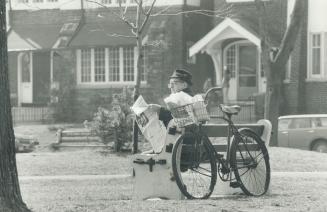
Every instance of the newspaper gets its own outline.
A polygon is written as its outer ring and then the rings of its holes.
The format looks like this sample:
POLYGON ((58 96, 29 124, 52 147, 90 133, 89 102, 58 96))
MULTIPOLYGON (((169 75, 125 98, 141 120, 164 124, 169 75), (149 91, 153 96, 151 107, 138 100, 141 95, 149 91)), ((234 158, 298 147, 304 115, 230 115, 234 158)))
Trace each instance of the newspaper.
POLYGON ((136 121, 138 125, 139 128, 147 141, 149 141, 155 153, 160 153, 162 150, 165 143, 166 132, 166 128, 163 123, 159 120, 158 113, 149 107, 149 105, 145 102, 144 98, 140 95, 131 108, 131 110, 135 113, 136 117, 136 121))

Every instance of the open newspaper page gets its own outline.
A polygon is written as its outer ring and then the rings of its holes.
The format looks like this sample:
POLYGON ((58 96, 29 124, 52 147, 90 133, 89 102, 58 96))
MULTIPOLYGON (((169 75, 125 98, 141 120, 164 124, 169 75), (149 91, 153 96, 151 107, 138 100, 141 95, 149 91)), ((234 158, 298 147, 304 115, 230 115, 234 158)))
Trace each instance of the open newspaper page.
POLYGON ((155 153, 159 153, 161 152, 164 145, 166 133, 166 129, 164 125, 159 119, 157 112, 152 110, 141 95, 139 97, 131 108, 132 110, 136 115, 136 120, 139 127, 146 140, 150 142, 155 153))

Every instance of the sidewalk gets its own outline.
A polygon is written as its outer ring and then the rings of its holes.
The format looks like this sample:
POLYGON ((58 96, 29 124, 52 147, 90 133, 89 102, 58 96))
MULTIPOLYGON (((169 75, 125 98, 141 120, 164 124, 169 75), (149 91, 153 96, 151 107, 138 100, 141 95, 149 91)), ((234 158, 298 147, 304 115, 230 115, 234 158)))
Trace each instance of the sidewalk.
MULTIPOLYGON (((100 179, 98 180, 106 179, 110 180, 111 179, 120 179, 132 177, 131 175, 125 174, 120 174, 118 175, 63 175, 43 176, 19 176, 19 180, 23 181, 30 180, 83 180, 100 179)), ((300 178, 327 178, 327 172, 272 172, 271 175, 272 178, 277 177, 282 177, 295 178, 293 177, 300 178)))

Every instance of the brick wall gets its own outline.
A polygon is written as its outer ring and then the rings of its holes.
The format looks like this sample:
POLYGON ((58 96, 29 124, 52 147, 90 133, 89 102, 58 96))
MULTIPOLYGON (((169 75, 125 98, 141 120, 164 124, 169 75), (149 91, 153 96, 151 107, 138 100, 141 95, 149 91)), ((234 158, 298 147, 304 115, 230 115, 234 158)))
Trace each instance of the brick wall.
POLYGON ((327 113, 327 82, 307 82, 306 85, 306 95, 301 98, 305 97, 306 103, 306 113, 327 113))
POLYGON ((285 108, 288 108, 283 114, 296 114, 307 113, 311 110, 307 107, 309 99, 307 91, 311 91, 311 88, 307 87, 306 79, 307 77, 307 38, 308 10, 303 15, 304 21, 296 40, 295 46, 291 55, 291 71, 290 78, 289 82, 284 84, 284 91, 286 102, 285 108))

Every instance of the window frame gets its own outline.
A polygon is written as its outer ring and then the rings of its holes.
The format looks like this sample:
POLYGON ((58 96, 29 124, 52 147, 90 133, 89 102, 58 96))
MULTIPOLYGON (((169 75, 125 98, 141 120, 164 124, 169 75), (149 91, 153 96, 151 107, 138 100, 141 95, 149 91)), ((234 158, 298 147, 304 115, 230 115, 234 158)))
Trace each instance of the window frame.
MULTIPOLYGON (((80 86, 94 86, 92 87, 101 86, 106 86, 127 85, 131 85, 135 84, 136 80, 137 52, 137 46, 121 46, 117 47, 104 47, 92 48, 76 49, 76 63, 77 75, 76 73, 77 81, 77 85, 80 86), (96 81, 95 78, 95 49, 104 49, 105 81, 96 81), (132 72, 134 80, 132 81, 124 81, 124 74, 126 70, 124 68, 124 61, 126 60, 124 57, 124 49, 128 49, 133 48, 133 67, 134 71, 132 72), (91 80, 86 82, 82 82, 82 50, 91 50, 91 55, 90 59, 91 61, 91 80), (110 76, 110 71, 112 59, 110 60, 111 50, 118 48, 118 53, 119 81, 111 81, 110 76)), ((141 77, 144 76, 141 80, 142 85, 147 83, 147 75, 141 72, 141 77)), ((144 56, 144 60, 143 64, 147 63, 146 62, 146 56, 144 56)), ((144 68, 145 70, 145 65, 144 68)))
POLYGON ((320 32, 312 32, 310 33, 309 33, 308 52, 308 65, 307 69, 308 71, 307 75, 309 79, 318 80, 325 79, 324 62, 323 60, 324 56, 324 33, 320 32), (314 74, 313 71, 313 54, 314 48, 316 49, 318 48, 313 45, 313 39, 315 35, 319 35, 320 37, 320 47, 319 45, 320 53, 320 73, 318 74, 314 74))

